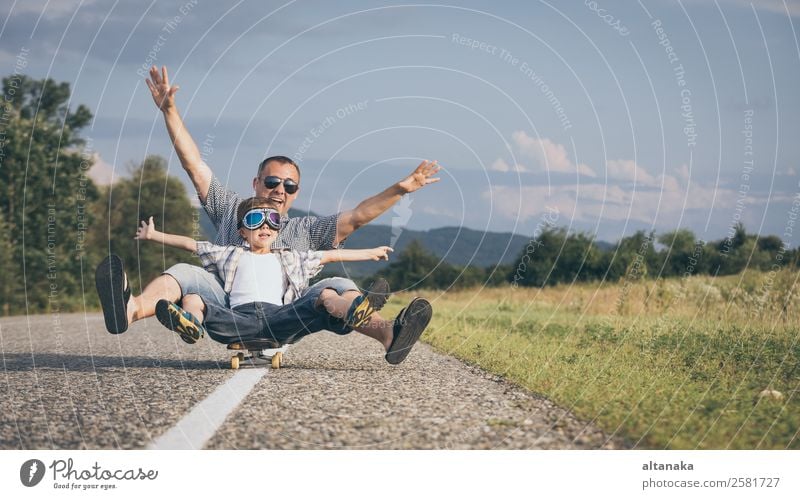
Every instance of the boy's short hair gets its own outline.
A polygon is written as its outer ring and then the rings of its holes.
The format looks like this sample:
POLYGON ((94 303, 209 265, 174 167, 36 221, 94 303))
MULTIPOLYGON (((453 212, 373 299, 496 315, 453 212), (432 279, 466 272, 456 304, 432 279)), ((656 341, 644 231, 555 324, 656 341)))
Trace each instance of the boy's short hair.
POLYGON ((247 212, 255 208, 273 208, 271 202, 266 197, 252 197, 241 201, 237 209, 237 228, 239 229, 243 228, 243 218, 247 212))

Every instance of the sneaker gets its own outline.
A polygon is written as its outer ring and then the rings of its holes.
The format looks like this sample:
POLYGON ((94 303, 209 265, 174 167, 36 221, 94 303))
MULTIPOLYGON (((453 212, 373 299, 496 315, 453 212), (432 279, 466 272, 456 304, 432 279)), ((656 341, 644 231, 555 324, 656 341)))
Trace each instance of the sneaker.
POLYGON ((384 279, 378 278, 365 293, 354 300, 347 315, 345 322, 348 327, 355 328, 360 327, 368 323, 372 314, 382 308, 388 300, 390 292, 388 282, 384 279))
POLYGON ((205 329, 201 322, 192 314, 184 310, 177 305, 167 300, 162 299, 157 302, 155 314, 160 323, 169 329, 178 333, 183 341, 190 344, 194 344, 205 335, 205 329))

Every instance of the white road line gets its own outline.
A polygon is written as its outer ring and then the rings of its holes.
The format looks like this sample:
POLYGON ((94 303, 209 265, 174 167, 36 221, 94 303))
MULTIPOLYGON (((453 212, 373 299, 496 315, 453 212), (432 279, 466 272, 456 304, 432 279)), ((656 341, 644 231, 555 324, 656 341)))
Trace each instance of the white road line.
POLYGON ((184 450, 202 449, 207 441, 214 435, 225 419, 251 391, 256 384, 266 373, 268 369, 260 368, 240 370, 224 384, 220 386, 204 400, 195 405, 189 413, 165 433, 151 442, 146 448, 153 450, 179 449, 184 450))

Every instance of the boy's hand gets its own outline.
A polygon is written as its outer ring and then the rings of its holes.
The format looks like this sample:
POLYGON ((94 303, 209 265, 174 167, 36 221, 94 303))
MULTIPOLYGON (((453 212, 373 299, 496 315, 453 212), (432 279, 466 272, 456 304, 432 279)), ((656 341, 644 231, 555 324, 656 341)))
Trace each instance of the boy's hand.
POLYGON ((415 191, 426 185, 440 181, 440 178, 429 178, 441 171, 441 168, 436 161, 431 162, 427 161, 423 161, 415 170, 411 175, 399 182, 399 185, 407 194, 415 191))
POLYGON ((149 240, 153 239, 154 234, 157 232, 154 226, 154 221, 152 215, 147 222, 141 221, 136 233, 135 239, 140 240, 149 240))
POLYGON ((150 91, 156 105, 162 112, 166 111, 174 106, 174 96, 180 86, 170 86, 166 67, 162 66, 161 72, 153 65, 150 70, 150 79, 146 79, 146 83, 150 91))
POLYGON ((379 247, 368 250, 367 249, 368 253, 374 261, 384 260, 388 260, 388 253, 393 251, 392 247, 384 246, 379 247))

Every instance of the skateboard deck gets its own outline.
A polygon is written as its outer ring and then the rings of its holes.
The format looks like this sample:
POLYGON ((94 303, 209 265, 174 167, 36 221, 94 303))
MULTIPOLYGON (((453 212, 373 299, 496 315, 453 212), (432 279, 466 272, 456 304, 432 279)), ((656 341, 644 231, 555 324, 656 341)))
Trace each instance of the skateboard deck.
POLYGON ((255 367, 270 364, 273 369, 277 369, 281 367, 283 354, 287 348, 289 344, 282 344, 278 341, 267 339, 258 339, 230 343, 227 347, 228 350, 239 351, 231 357, 231 368, 235 370, 243 366, 243 364, 255 367), (265 353, 264 350, 276 350, 278 351, 265 353), (244 354, 246 350, 249 354, 244 354))

